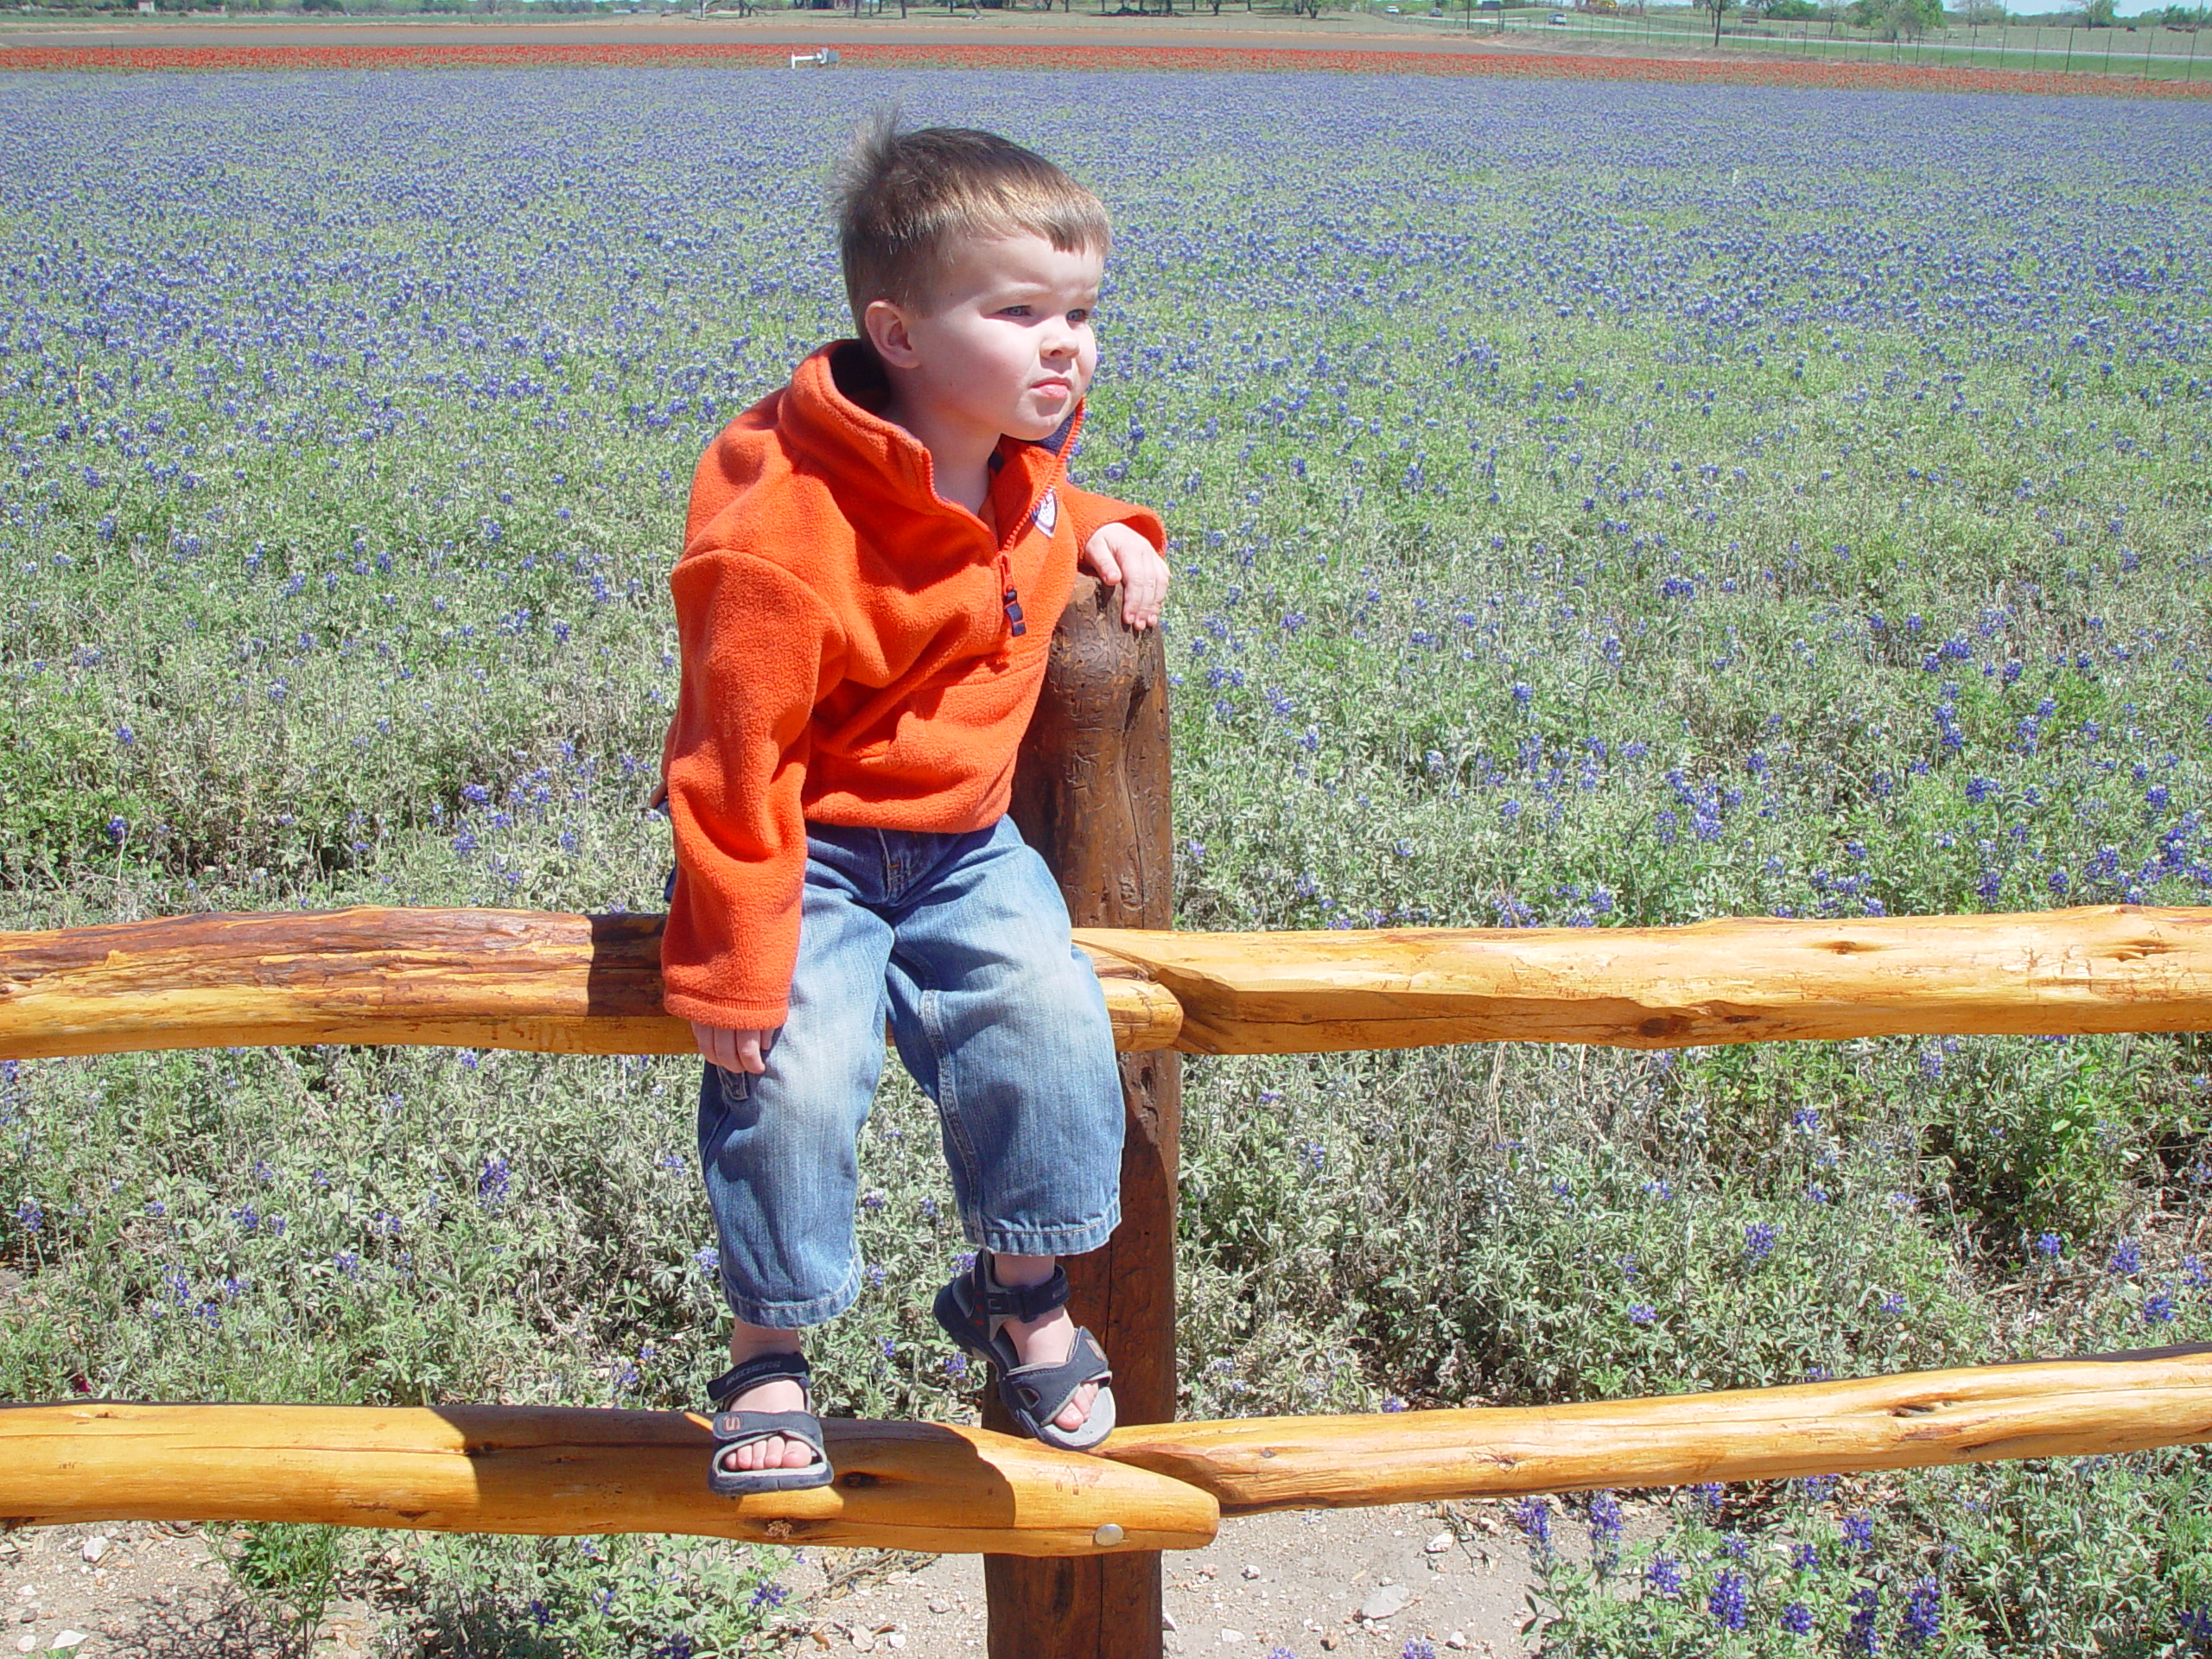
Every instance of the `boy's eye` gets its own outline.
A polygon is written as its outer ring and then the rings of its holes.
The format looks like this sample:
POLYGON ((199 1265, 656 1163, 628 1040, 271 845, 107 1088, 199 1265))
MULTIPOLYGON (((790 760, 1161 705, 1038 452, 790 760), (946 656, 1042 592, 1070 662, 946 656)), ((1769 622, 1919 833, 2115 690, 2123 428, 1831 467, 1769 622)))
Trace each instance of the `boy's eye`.
POLYGON ((1095 315, 1090 308, 1078 308, 1070 311, 1067 315, 1068 321, 1071 323, 1078 325, 1090 320, 1095 315))
POLYGON ((1033 308, 1026 303, 1008 306, 1001 308, 1000 315, 1010 316, 1028 316, 1033 308))

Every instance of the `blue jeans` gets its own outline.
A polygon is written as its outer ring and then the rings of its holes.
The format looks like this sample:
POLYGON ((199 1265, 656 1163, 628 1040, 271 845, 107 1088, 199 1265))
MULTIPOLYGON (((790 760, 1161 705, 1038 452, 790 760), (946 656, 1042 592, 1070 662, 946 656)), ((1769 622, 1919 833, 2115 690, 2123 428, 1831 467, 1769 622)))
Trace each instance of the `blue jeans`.
POLYGON ((996 1253, 1079 1255, 1104 1244, 1117 1223, 1123 1106, 1110 1023, 1090 958, 1071 944, 1065 902, 1044 861, 1006 816, 988 829, 957 834, 878 830, 810 823, 799 942, 786 1016, 757 1076, 704 1063, 696 1123, 703 1177, 718 1235, 720 1282, 734 1314, 753 1325, 793 1329, 829 1320, 856 1299, 862 1271, 853 1226, 858 1192, 857 1142, 882 1071, 887 1015, 902 1063, 938 1108, 957 1209, 969 1242, 996 1253))

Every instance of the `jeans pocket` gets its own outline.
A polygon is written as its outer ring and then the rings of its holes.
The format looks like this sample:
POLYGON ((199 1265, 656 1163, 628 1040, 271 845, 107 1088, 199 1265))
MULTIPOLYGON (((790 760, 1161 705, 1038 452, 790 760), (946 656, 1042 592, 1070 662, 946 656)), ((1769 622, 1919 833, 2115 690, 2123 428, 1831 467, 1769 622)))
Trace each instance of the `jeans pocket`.
POLYGON ((664 880, 664 904, 672 904, 673 896, 677 877, 677 869, 672 866, 668 872, 664 880))

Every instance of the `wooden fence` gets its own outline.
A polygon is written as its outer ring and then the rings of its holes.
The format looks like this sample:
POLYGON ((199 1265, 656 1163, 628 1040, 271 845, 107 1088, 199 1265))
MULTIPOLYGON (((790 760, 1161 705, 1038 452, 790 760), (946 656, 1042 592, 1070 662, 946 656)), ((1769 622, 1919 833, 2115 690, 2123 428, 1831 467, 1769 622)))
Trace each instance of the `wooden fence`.
MULTIPOLYGON (((1171 843, 1166 674, 1158 636, 1122 630, 1111 594, 1083 579, 1055 637, 1046 687, 1018 765, 1014 816, 1058 876, 1113 1014, 1127 1109, 1121 1227, 1108 1247, 1070 1262, 1075 1310, 1113 1356, 1120 1426, 1095 1459, 1016 1439, 989 1395, 983 1427, 829 1421, 836 1484, 810 1492, 718 1500, 704 1491, 707 1426, 700 1414, 528 1408, 23 1404, 0 1410, 0 1516, 16 1522, 145 1518, 276 1520, 503 1532, 673 1531, 755 1540, 984 1553, 994 1659, 1132 1659, 1161 1653, 1160 1551, 1205 1544, 1223 1515, 2119 1452, 2212 1440, 2212 1346, 1655 1400, 1374 1415, 1175 1423, 1173 1222, 1181 1052, 1274 1054, 1518 1039, 1656 1047, 1903 1033, 2072 1033, 2212 1029, 2212 911, 2106 906, 2032 914, 1810 921, 1751 919, 1628 930, 1420 930, 1194 935, 1169 932, 1171 843)), ((660 1007, 658 915, 370 909, 182 917, 0 938, 0 1057, 45 1057, 199 1046, 319 1043, 451 1045, 555 1052, 689 1053, 692 1033, 660 1007)))

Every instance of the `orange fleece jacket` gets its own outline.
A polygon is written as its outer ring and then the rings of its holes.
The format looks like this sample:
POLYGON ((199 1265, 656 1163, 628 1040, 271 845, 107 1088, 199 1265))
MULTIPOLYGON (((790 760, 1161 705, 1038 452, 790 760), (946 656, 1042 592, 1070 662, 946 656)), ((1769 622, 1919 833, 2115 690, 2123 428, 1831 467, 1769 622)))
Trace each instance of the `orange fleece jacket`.
POLYGON ((681 685, 661 767, 679 871, 661 949, 664 1008, 676 1017, 732 1029, 769 1029, 783 1024, 798 942, 807 822, 952 833, 988 828, 1007 810, 1016 751, 1039 696, 1053 630, 1072 587, 1080 547, 1103 524, 1126 522, 1164 550, 1166 535, 1156 514, 1074 488, 1064 474, 1082 409, 1042 444, 1004 438, 994 456, 990 502, 999 537, 976 514, 937 497, 927 449, 879 413, 889 388, 873 352, 860 341, 837 341, 808 356, 785 386, 738 417, 711 444, 695 473, 683 549, 670 578, 680 639, 681 685), (1021 633, 1005 600, 1016 592, 1021 633))

